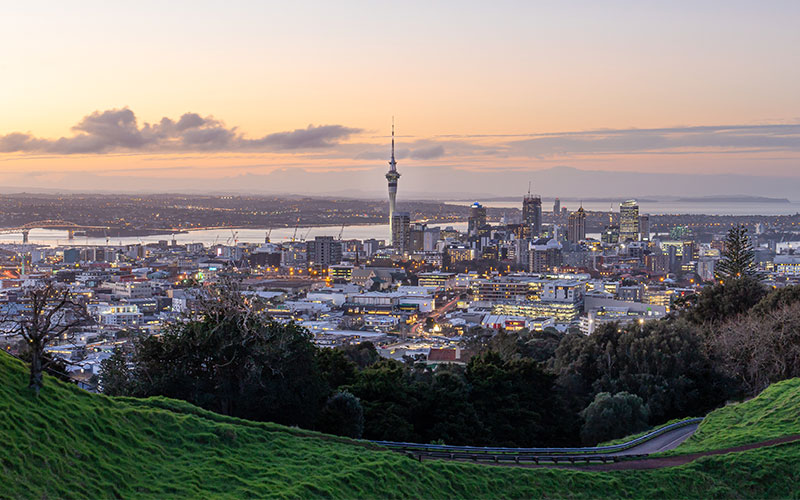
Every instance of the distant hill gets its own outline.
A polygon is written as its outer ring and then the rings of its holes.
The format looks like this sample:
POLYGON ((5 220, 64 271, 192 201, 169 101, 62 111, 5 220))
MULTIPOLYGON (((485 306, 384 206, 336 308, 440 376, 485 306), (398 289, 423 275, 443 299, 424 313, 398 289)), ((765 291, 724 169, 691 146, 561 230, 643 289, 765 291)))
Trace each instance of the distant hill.
MULTIPOLYGON (((515 468, 439 461, 420 462, 370 444, 272 424, 252 422, 218 415, 181 402, 164 398, 113 398, 91 394, 49 377, 38 399, 26 388, 27 374, 22 362, 0 354, 0 498, 312 498, 319 497, 342 498, 699 498, 710 497, 797 498, 800 493, 800 447, 797 443, 704 458, 680 467, 639 471, 591 472, 576 470, 515 468)), ((798 432, 800 379, 777 384, 754 401, 720 410, 727 421, 714 412, 699 429, 710 436, 734 428, 739 437, 747 435, 757 440, 770 433, 763 429, 784 433, 798 432)), ((704 438, 686 443, 721 444, 704 438)))
POLYGON ((685 197, 679 198, 675 201, 680 202, 705 203, 791 203, 789 199, 785 198, 776 198, 755 196, 737 195, 725 196, 724 194, 719 196, 685 197))

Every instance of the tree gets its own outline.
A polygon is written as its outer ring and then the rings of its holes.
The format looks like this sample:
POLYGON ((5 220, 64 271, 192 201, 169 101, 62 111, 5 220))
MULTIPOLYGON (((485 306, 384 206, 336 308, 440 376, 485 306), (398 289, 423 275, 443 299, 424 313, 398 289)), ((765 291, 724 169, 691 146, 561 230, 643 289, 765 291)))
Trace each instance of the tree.
POLYGON ((703 337, 698 327, 682 320, 672 321, 657 320, 624 325, 608 322, 597 328, 592 335, 577 337, 568 334, 558 347, 552 367, 559 376, 559 385, 570 390, 574 409, 584 408, 599 392, 627 392, 637 395, 647 402, 652 423, 660 423, 669 419, 702 414, 724 402, 731 392, 729 380, 718 371, 707 356, 703 337))
POLYGON ((420 437, 415 435, 410 416, 417 399, 413 397, 411 381, 406 367, 400 362, 389 359, 382 359, 359 372, 357 381, 346 389, 361 400, 363 406, 365 420, 364 435, 366 439, 405 441, 417 441, 420 437))
POLYGON ((138 341, 134 358, 134 376, 137 390, 143 396, 158 395, 183 399, 210 410, 243 418, 271 421, 310 428, 314 426, 318 412, 329 393, 317 363, 315 347, 308 331, 293 323, 282 324, 265 315, 239 292, 235 284, 225 283, 213 289, 201 300, 195 315, 166 327, 160 337, 152 336, 138 341))
POLYGON ((724 282, 745 277, 754 277, 756 273, 755 264, 755 258, 753 248, 748 236, 748 229, 743 225, 738 225, 729 230, 725 243, 725 249, 723 253, 723 257, 717 264, 715 270, 715 274, 718 279, 724 282))
POLYGON ((354 383, 356 379, 358 366, 354 362, 350 360, 342 350, 337 348, 331 348, 329 349, 320 349, 317 353, 317 363, 322 374, 332 392, 336 390, 340 387, 354 383))
POLYGON ((12 317, 6 317, 2 323, 7 333, 20 335, 26 343, 30 369, 29 386, 37 395, 43 386, 43 371, 50 369, 55 360, 45 353, 45 349, 55 341, 63 342, 71 340, 74 328, 87 322, 89 317, 85 307, 69 290, 50 281, 26 290, 22 301, 24 308, 12 317))
POLYGON ((123 350, 119 348, 115 348, 111 357, 102 361, 99 382, 103 393, 110 396, 120 396, 127 395, 132 392, 131 379, 131 374, 128 365, 128 359, 123 350))
MULTIPOLYGON (((764 312, 755 309, 748 314, 722 324, 712 330, 708 338, 708 342, 713 358, 728 374, 736 379, 747 393, 755 395, 772 383, 789 378, 800 377, 800 301, 786 304, 779 304, 773 308, 764 312)), ((778 303, 786 295, 774 297, 778 303)))
POLYGON ((506 361, 496 352, 490 351, 482 355, 473 357, 468 364, 466 370, 466 378, 472 388, 470 395, 471 402, 480 420, 485 428, 482 442, 487 445, 510 446, 534 446, 553 443, 558 437, 554 435, 551 416, 558 412, 553 392, 554 376, 544 373, 535 361, 528 359, 506 361))
POLYGON ((318 427, 322 432, 359 439, 364 431, 364 416, 362 406, 360 400, 350 392, 342 391, 335 394, 328 399, 320 414, 318 427))
POLYGON ((756 279, 750 276, 744 276, 737 279, 728 280, 711 286, 706 286, 700 293, 693 296, 687 300, 679 315, 696 324, 715 324, 729 319, 739 314, 746 312, 761 301, 767 292, 764 286, 756 279))
POLYGON ((638 396, 626 392, 622 392, 611 395, 608 391, 597 394, 591 404, 581 412, 584 422, 581 431, 581 438, 586 445, 594 445, 600 442, 621 437, 647 429, 648 410, 642 399, 638 396))

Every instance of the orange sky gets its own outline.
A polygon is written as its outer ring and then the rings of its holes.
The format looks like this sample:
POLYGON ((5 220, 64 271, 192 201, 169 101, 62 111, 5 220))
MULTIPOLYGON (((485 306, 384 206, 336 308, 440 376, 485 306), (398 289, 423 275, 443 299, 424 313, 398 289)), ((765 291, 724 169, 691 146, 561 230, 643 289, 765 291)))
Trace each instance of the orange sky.
POLYGON ((726 173, 796 176, 800 146, 800 128, 772 129, 763 125, 800 124, 800 66, 798 62, 800 7, 798 3, 671 2, 663 5, 638 2, 491 2, 295 2, 169 2, 82 2, 75 6, 53 1, 5 7, 0 23, 0 74, 0 182, 11 186, 48 186, 85 173, 85 189, 94 189, 92 178, 110 174, 153 178, 191 176, 210 179, 245 173, 265 174, 278 168, 337 170, 385 166, 390 119, 396 115, 399 147, 406 148, 401 168, 434 168, 444 165, 499 172, 522 169, 541 170, 562 164, 590 170, 726 173), (92 113, 127 108, 135 114, 137 129, 191 112, 218 120, 217 129, 238 138, 232 142, 176 147, 183 135, 171 135, 171 145, 104 146, 93 152, 67 154, 53 143, 90 132, 71 128, 92 113), (304 129, 310 125, 337 125, 357 132, 332 136, 312 146, 240 146, 243 141, 304 129), (21 148, 8 137, 17 132, 39 142, 21 148), (610 137, 597 133, 606 129, 620 130, 610 137), (522 144, 524 137, 533 134, 534 144, 522 144), (556 134, 558 142, 535 134, 556 134))

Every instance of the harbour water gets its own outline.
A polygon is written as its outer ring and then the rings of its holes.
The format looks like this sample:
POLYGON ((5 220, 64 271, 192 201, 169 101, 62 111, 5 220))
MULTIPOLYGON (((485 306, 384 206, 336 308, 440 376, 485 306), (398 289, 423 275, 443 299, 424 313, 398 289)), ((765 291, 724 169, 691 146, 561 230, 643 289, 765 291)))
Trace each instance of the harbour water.
MULTIPOLYGON (((68 241, 66 231, 45 229, 30 230, 29 243, 51 246, 76 245, 126 245, 175 239, 179 243, 203 243, 208 246, 216 244, 231 244, 235 241, 246 243, 263 243, 269 231, 272 242, 312 239, 317 236, 339 236, 340 230, 344 239, 390 239, 388 224, 358 225, 334 226, 294 227, 251 229, 216 229, 191 231, 184 233, 153 235, 148 236, 112 238, 107 242, 105 238, 78 236, 68 241)), ((800 213, 800 202, 779 203, 749 202, 738 203, 718 202, 640 201, 640 213, 659 214, 757 215, 788 215, 800 213)), ((584 209, 594 211, 619 210, 619 203, 591 201, 583 203, 584 209)), ((492 201, 481 202, 485 207, 498 208, 520 208, 521 201, 492 201)), ((0 243, 22 243, 22 234, 0 234, 0 243)), ((436 227, 452 227, 461 231, 466 231, 467 222, 428 225, 436 227)), ((561 205, 569 210, 576 210, 580 202, 572 200, 562 200, 561 205)), ((545 200, 543 210, 548 211, 552 206, 552 201, 545 200)), ((451 201, 446 203, 461 205, 471 205, 466 201, 451 201)))
MULTIPOLYGON (((184 233, 131 237, 111 238, 107 241, 102 237, 87 237, 77 236, 71 241, 67 239, 67 231, 44 229, 30 230, 29 243, 49 246, 80 245, 118 245, 143 244, 175 239, 179 244, 192 243, 202 243, 208 246, 216 244, 232 245, 236 241, 243 243, 263 243, 268 233, 272 242, 283 242, 292 240, 311 239, 317 236, 339 236, 340 230, 343 239, 389 239, 389 227, 385 224, 377 225, 357 225, 345 226, 343 230, 341 226, 322 226, 294 228, 256 229, 220 229, 191 231, 184 233)), ((22 243, 22 234, 1 234, 0 243, 22 243)), ((467 222, 442 224, 430 224, 429 227, 452 227, 460 231, 466 231, 467 222)))

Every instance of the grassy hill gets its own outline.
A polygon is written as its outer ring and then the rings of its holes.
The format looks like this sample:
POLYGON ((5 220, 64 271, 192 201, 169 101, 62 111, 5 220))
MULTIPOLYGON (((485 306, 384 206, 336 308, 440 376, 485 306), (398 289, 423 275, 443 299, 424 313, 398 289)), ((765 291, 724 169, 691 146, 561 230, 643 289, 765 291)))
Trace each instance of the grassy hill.
POLYGON ((721 449, 748 444, 800 433, 800 379, 790 379, 771 385, 755 398, 741 403, 728 405, 712 412, 707 416, 693 435, 671 454, 688 453, 717 449, 721 449))
MULTIPOLYGON (((800 379, 790 379, 771 385, 756 398, 741 403, 731 404, 716 410, 707 415, 697 431, 683 444, 668 454, 685 454, 732 447, 764 441, 789 435, 800 434, 800 379)), ((659 428, 685 419, 677 419, 630 436, 601 443, 602 446, 623 443, 629 441, 659 428)))
MULTIPOLYGON (((579 498, 616 497, 639 498, 734 497, 783 498, 800 496, 800 445, 792 444, 728 455, 703 458, 685 466, 659 470, 606 472, 500 467, 438 461, 419 462, 368 444, 270 424, 250 422, 217 415, 182 402, 159 398, 140 400, 92 395, 48 377, 39 398, 26 389, 26 373, 23 364, 4 355, 0 358, 0 498, 87 498, 204 497, 225 498, 258 497, 295 498, 324 497, 345 498, 498 498, 545 497, 579 498)), ((776 385, 779 394, 798 385, 776 385)), ((767 404, 760 409, 771 414, 774 410, 767 404)), ((776 393, 773 401, 789 402, 776 393)))

